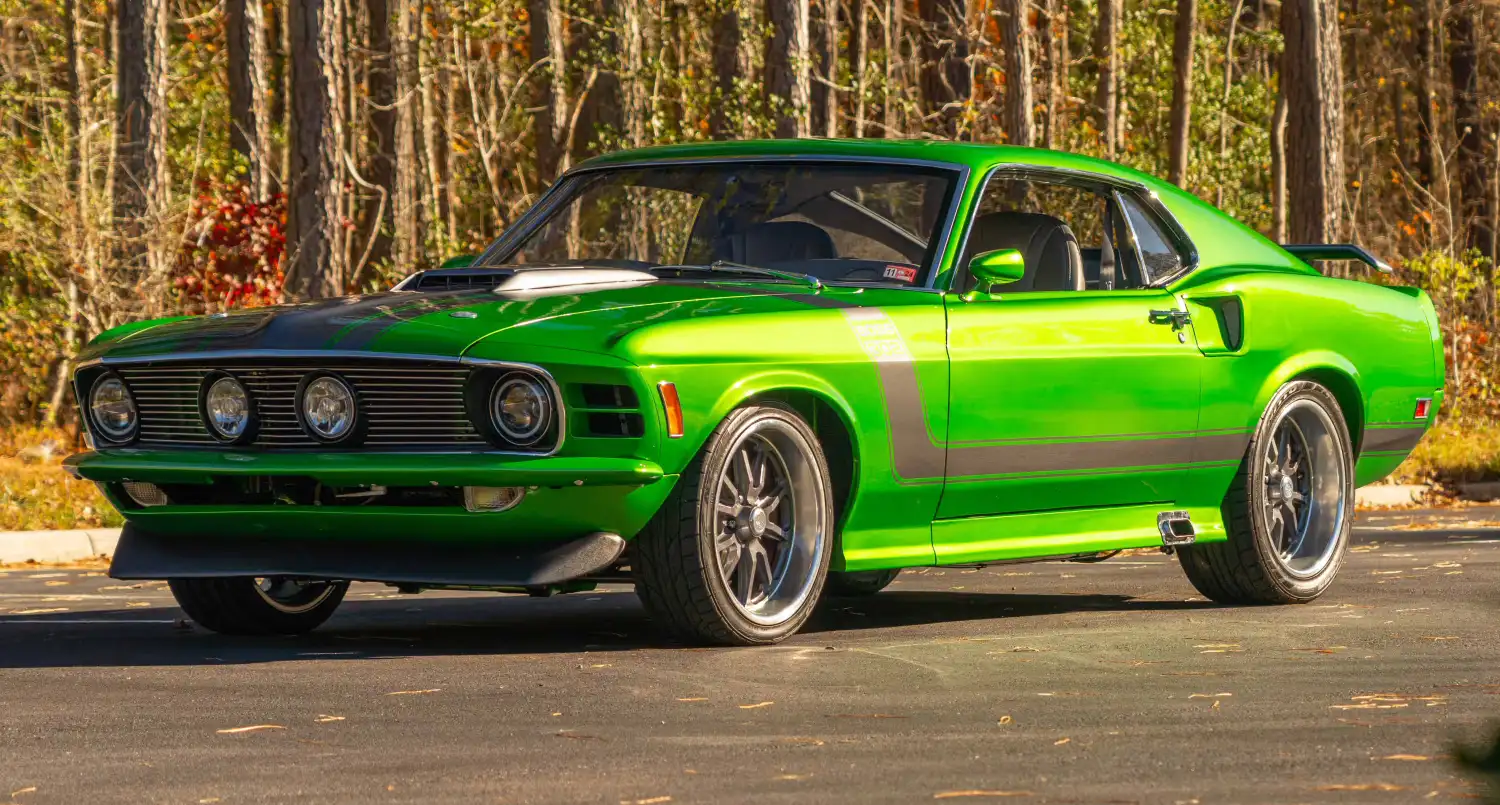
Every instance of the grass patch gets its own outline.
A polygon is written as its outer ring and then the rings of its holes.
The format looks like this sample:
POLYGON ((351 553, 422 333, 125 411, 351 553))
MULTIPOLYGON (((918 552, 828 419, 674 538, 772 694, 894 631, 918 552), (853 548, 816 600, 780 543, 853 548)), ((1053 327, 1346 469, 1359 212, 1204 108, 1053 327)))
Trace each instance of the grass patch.
POLYGON ((1411 455, 1393 474, 1390 480, 1399 483, 1453 483, 1500 479, 1500 422, 1484 420, 1449 420, 1440 422, 1431 429, 1411 455))
POLYGON ((0 531, 116 527, 123 525, 123 518, 109 504, 93 483, 71 479, 61 468, 61 459, 72 451, 72 437, 60 429, 12 428, 0 430, 0 531))

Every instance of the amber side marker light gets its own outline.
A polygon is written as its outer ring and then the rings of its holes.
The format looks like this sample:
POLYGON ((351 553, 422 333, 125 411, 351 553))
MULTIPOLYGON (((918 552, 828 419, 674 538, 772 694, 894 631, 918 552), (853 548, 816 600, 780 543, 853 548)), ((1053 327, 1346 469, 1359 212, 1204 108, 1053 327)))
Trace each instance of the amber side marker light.
POLYGON ((1427 419, 1430 414, 1432 400, 1429 398, 1421 398, 1416 401, 1414 415, 1414 419, 1427 419))
POLYGON ((663 381, 657 386, 666 412, 668 434, 670 438, 681 438, 684 434, 684 427, 683 416, 677 390, 674 383, 663 381))

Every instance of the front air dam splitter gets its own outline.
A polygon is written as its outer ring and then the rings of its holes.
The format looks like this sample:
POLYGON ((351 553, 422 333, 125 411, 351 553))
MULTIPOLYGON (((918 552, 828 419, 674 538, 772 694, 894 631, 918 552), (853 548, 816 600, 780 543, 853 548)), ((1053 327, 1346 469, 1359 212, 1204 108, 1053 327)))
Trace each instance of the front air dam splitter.
POLYGON ((285 576, 428 586, 545 588, 609 569, 623 553, 626 543, 617 533, 596 532, 562 543, 489 545, 469 543, 453 544, 381 540, 267 538, 263 537, 209 537, 155 534, 128 523, 123 530, 108 574, 115 579, 147 579, 285 576))

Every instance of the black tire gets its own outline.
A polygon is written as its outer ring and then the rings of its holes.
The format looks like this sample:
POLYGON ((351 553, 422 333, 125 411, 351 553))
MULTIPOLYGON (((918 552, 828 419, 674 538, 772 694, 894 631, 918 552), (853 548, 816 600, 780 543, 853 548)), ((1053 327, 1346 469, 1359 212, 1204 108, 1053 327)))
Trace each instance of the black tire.
POLYGON ((169 586, 179 605, 194 622, 208 630, 227 635, 293 635, 306 633, 316 628, 329 618, 342 601, 348 589, 348 582, 300 582, 272 581, 310 585, 304 595, 286 595, 280 601, 262 590, 258 579, 247 577, 223 578, 182 578, 169 580, 169 586))
MULTIPOLYGON (((695 459, 685 469, 664 505, 633 543, 632 566, 637 592, 649 614, 666 630, 687 642, 726 645, 760 645, 776 643, 795 633, 810 616, 821 594, 834 541, 833 496, 827 460, 813 429, 791 408, 774 402, 761 402, 736 409, 717 427, 695 459), (728 463, 753 434, 771 428, 802 454, 796 458, 799 480, 814 479, 802 501, 785 494, 777 497, 795 501, 794 537, 783 545, 797 545, 800 552, 814 548, 812 555, 793 553, 788 557, 801 557, 787 570, 798 569, 799 593, 772 622, 758 622, 730 589, 728 576, 739 572, 722 570, 721 540, 735 539, 719 532, 732 524, 717 508, 728 463), (803 508, 815 505, 814 515, 803 517, 803 508), (797 542, 805 532, 808 542, 797 542)), ((751 557, 753 586, 755 558, 751 557)))
MULTIPOLYGON (((1354 461, 1346 422, 1336 398, 1324 387, 1311 381, 1293 381, 1282 387, 1268 404, 1221 508, 1229 540, 1178 548, 1180 564, 1196 589, 1211 600, 1227 604, 1284 604, 1309 602, 1322 595, 1332 583, 1342 563, 1352 527, 1354 498, 1354 461), (1311 413, 1320 409, 1333 426, 1326 429, 1326 449, 1319 450, 1319 462, 1328 464, 1318 475, 1329 480, 1327 490, 1309 492, 1308 498, 1330 495, 1320 511, 1308 517, 1326 525, 1319 540, 1319 559, 1302 573, 1292 565, 1300 559, 1288 559, 1277 541, 1276 523, 1265 513, 1282 494, 1267 481, 1278 477, 1265 469, 1278 448, 1274 442, 1277 426, 1294 411, 1311 413), (1337 503, 1331 502, 1336 491, 1337 503)), ((1317 476, 1312 483, 1324 482, 1317 476)))
POLYGON ((873 595, 885 589, 900 573, 900 569, 847 572, 830 572, 825 589, 828 595, 844 597, 856 597, 873 595))

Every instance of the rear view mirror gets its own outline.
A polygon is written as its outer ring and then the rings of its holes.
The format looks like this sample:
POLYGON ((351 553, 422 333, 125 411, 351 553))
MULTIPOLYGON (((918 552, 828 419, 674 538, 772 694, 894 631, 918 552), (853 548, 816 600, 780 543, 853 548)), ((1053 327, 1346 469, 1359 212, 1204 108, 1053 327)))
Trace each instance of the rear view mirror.
POLYGON ((1018 249, 1000 249, 982 253, 974 257, 969 264, 969 270, 977 282, 976 290, 988 293, 993 286, 1016 282, 1025 276, 1025 268, 1024 257, 1018 249))

